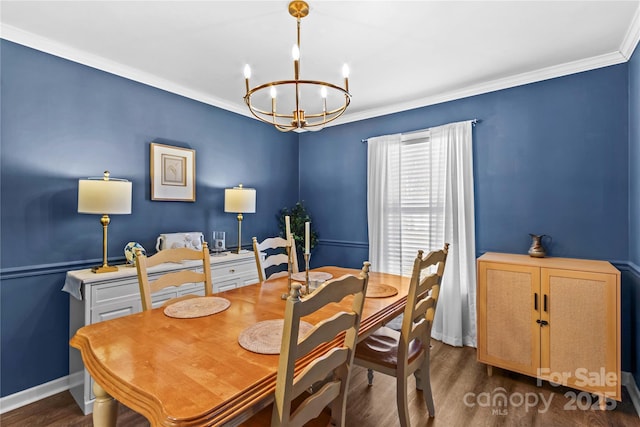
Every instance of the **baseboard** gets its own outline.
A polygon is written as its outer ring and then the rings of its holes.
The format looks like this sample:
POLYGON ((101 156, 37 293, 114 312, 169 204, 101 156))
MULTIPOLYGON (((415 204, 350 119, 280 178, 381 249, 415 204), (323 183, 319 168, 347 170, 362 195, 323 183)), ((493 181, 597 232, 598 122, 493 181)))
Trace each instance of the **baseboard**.
POLYGON ((640 392, 633 376, 630 372, 622 372, 622 385, 626 387, 629 394, 634 407, 639 417, 640 417, 640 392))
POLYGON ((81 371, 70 375, 66 376, 4 397, 0 398, 0 415, 45 398, 67 390, 80 384, 82 381, 83 372, 81 371))

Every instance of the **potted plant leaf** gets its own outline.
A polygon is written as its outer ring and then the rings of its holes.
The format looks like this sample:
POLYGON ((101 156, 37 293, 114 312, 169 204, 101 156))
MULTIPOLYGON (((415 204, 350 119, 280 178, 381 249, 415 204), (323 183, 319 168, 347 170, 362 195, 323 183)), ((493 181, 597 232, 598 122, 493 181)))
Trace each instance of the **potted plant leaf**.
POLYGON ((282 208, 278 215, 278 222, 281 237, 286 237, 285 224, 285 216, 289 216, 291 232, 293 236, 298 254, 303 254, 305 245, 305 223, 310 221, 310 249, 313 249, 317 245, 318 235, 314 228, 314 224, 304 205, 304 201, 299 201, 290 209, 286 207, 282 208))

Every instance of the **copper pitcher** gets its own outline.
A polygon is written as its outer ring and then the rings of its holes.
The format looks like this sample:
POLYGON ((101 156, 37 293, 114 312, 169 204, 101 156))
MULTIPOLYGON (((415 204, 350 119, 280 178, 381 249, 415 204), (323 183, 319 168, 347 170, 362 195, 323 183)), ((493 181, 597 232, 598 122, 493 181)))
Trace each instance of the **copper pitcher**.
POLYGON ((536 235, 529 233, 532 239, 532 243, 529 249, 528 253, 530 256, 540 258, 545 257, 546 252, 542 244, 542 239, 547 235, 536 235))

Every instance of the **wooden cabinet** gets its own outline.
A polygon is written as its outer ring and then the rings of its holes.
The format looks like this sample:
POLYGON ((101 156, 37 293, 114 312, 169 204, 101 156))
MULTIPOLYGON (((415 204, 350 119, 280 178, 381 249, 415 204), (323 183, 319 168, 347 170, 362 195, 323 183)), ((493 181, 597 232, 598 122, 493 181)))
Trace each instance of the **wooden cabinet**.
MULTIPOLYGON (((562 258, 535 258, 525 255, 487 253, 477 259, 478 285, 477 294, 478 360, 488 365, 503 368, 617 400, 621 399, 620 336, 620 272, 608 262, 562 258)), ((601 407, 606 402, 602 398, 601 407)))
MULTIPOLYGON (((119 271, 112 273, 95 274, 88 270, 68 271, 65 288, 70 294, 70 322, 69 334, 71 338, 79 328, 83 326, 139 312, 142 311, 136 269, 129 266, 119 266, 119 271)), ((253 251, 239 254, 231 253, 221 256, 211 256, 213 292, 216 293, 258 282, 258 276, 253 251)), ((95 397, 93 393, 93 380, 84 367, 79 351, 69 346, 69 367, 71 387, 71 393, 85 415, 91 413, 95 397)), ((157 307, 163 304, 166 300, 187 294, 205 294, 202 284, 192 283, 177 287, 166 288, 152 295, 152 306, 157 307)), ((180 264, 163 264, 149 269, 150 280, 167 272, 188 269, 202 269, 202 261, 187 261, 180 264)))

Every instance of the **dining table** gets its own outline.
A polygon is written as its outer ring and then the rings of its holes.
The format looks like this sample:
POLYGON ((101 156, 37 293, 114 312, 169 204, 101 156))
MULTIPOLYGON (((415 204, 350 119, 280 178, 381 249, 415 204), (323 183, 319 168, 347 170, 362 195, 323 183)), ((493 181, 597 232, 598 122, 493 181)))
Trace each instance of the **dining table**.
MULTIPOLYGON (((261 322, 284 318, 285 301, 282 297, 288 290, 289 279, 285 276, 226 291, 214 295, 229 301, 228 307, 214 314, 190 318, 169 317, 162 307, 81 327, 70 340, 70 345, 80 350, 84 365, 94 380, 95 399, 93 416, 94 426, 116 426, 117 401, 145 416, 152 426, 233 426, 241 423, 273 402, 279 354, 264 354, 245 349, 239 342, 239 337, 244 331, 261 322)), ((371 271, 357 339, 363 339, 403 311, 409 287, 409 277, 371 271)), ((313 325, 340 311, 350 309, 353 296, 336 303, 329 304, 303 320, 313 325)), ((341 343, 339 336, 296 361, 296 373, 300 371, 315 359, 341 343)), ((360 275, 359 269, 330 266, 310 270, 337 278, 347 274, 360 275)))

